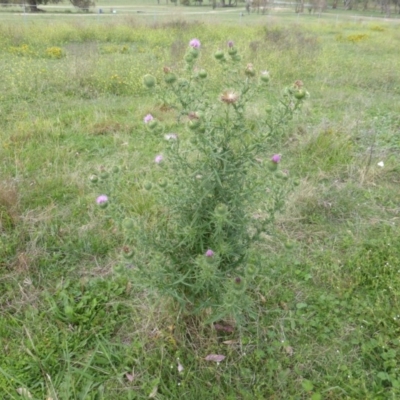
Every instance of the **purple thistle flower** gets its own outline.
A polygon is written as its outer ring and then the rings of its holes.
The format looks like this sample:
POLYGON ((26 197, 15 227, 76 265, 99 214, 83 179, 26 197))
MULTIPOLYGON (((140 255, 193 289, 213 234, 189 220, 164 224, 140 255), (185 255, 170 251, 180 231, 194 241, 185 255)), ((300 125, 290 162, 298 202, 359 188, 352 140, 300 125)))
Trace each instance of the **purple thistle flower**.
POLYGON ((199 40, 195 38, 196 39, 192 39, 189 43, 189 44, 192 48, 199 49, 201 45, 201 44, 199 40))
POLYGON ((163 156, 160 154, 156 156, 154 160, 154 161, 156 164, 160 164, 163 160, 163 156))
POLYGON ((277 164, 278 163, 279 163, 281 159, 281 155, 280 154, 276 154, 272 156, 271 160, 272 162, 277 164))
POLYGON ((234 46, 234 42, 230 40, 229 40, 227 44, 229 48, 235 47, 234 46))
POLYGON ((108 202, 108 196, 104 195, 101 195, 97 197, 96 202, 99 205, 101 205, 108 202))
POLYGON ((206 257, 213 257, 214 255, 214 251, 210 249, 208 249, 205 254, 206 257))
POLYGON ((144 118, 144 123, 146 123, 146 124, 153 120, 154 118, 151 114, 147 114, 144 118))

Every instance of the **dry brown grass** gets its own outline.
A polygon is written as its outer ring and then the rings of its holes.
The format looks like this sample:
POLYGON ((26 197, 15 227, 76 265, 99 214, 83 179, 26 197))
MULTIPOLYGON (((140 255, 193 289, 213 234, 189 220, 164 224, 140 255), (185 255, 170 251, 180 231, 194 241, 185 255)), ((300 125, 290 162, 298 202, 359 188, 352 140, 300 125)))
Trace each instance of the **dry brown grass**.
POLYGON ((9 181, 0 181, 0 231, 6 231, 10 230, 14 228, 19 218, 18 206, 18 202, 19 198, 17 189, 15 184, 9 181))

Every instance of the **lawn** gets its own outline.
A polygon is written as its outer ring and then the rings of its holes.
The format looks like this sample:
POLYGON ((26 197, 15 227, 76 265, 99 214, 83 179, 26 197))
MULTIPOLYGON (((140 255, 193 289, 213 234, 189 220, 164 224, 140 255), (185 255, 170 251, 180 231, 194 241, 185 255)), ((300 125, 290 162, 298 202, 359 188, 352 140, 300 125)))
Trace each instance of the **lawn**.
MULTIPOLYGON (((308 16, 281 18, 273 16, 240 16, 239 10, 199 19, 189 16, 153 17, 151 22, 135 15, 51 18, 1 14, 0 37, 0 308, 0 396, 3 400, 30 398, 39 400, 140 399, 396 399, 400 397, 400 217, 400 112, 400 79, 397 68, 400 33, 396 25, 380 21, 341 21, 308 16), (225 318, 223 327, 208 322, 203 313, 192 323, 180 311, 176 302, 122 272, 129 269, 124 258, 124 228, 120 218, 134 219, 147 215, 154 224, 165 211, 154 190, 146 190, 147 182, 160 182, 164 171, 153 167, 154 155, 164 151, 164 139, 148 132, 142 119, 150 113, 163 123, 167 132, 176 132, 184 143, 190 143, 192 133, 143 86, 143 76, 150 73, 161 83, 164 65, 179 70, 189 42, 194 37, 202 41, 198 65, 208 71, 209 93, 218 100, 224 76, 213 55, 231 39, 242 56, 242 72, 250 62, 257 71, 269 70, 271 78, 267 92, 279 94, 300 78, 310 94, 301 109, 272 142, 263 159, 277 153, 282 155, 280 167, 291 185, 283 207, 268 230, 264 231, 257 249, 262 265, 247 292, 251 303, 238 320, 225 318), (95 201, 100 194, 110 195, 113 205, 103 210, 95 201), (221 362, 205 360, 209 354, 225 355, 221 362)), ((256 98, 246 117, 255 125, 266 109, 268 96, 256 98)), ((264 196, 255 198, 252 213, 260 211, 271 195, 267 187, 264 196)), ((262 182, 272 174, 267 170, 249 175, 249 182, 262 182)))

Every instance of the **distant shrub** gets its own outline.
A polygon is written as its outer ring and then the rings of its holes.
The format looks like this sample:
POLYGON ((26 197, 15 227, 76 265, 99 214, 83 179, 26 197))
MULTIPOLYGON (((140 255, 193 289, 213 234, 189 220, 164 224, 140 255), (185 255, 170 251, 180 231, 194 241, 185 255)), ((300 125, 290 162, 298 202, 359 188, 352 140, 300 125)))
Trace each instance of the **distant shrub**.
POLYGON ((59 59, 65 56, 65 54, 61 48, 59 47, 54 46, 46 49, 45 53, 48 58, 57 59, 59 59))

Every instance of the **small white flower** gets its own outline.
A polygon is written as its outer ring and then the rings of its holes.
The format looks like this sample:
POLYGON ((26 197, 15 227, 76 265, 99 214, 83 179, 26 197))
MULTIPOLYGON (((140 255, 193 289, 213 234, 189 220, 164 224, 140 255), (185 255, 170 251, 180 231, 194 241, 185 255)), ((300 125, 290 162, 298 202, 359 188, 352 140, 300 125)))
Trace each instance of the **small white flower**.
POLYGON ((384 163, 385 162, 381 161, 376 164, 380 167, 384 167, 384 163))

